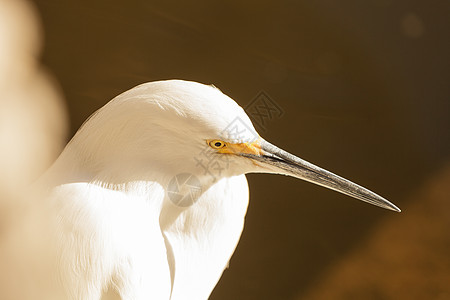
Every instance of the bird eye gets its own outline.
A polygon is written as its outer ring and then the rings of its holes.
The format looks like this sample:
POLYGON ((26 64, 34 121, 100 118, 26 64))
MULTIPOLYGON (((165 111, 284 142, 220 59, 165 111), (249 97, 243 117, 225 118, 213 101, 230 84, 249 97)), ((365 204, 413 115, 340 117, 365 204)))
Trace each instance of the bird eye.
POLYGON ((226 146, 225 142, 218 140, 213 140, 209 142, 209 146, 213 148, 214 149, 220 149, 226 146))

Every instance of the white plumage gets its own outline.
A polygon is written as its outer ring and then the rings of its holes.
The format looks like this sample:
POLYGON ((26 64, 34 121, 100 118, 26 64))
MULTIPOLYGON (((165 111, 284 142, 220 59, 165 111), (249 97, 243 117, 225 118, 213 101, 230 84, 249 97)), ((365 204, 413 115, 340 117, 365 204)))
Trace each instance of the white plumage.
POLYGON ((173 299, 206 299, 224 270, 241 234, 248 201, 248 190, 243 170, 237 165, 231 165, 217 182, 201 168, 197 167, 194 159, 206 147, 205 138, 225 138, 217 135, 237 117, 251 124, 244 112, 237 104, 215 88, 195 83, 179 81, 168 81, 144 84, 118 96, 97 112, 82 126, 46 176, 46 181, 56 185, 51 194, 56 203, 60 220, 61 239, 58 248, 62 255, 60 266, 63 285, 72 299, 98 299, 102 291, 110 284, 117 288, 124 299, 168 299, 171 293, 173 299), (173 177, 182 172, 193 174, 201 180, 204 192, 193 206, 181 207, 174 205, 167 197, 166 188, 173 177))
POLYGON ((142 84, 116 97, 87 120, 69 143, 53 166, 37 184, 47 186, 48 195, 44 206, 55 219, 51 234, 57 256, 56 277, 62 288, 57 291, 66 299, 100 299, 106 288, 115 289, 122 299, 206 299, 214 288, 235 249, 243 228, 248 202, 248 187, 244 173, 255 172, 280 173, 297 177, 331 188, 365 201, 394 210, 399 210, 393 204, 371 192, 289 154, 264 141, 256 132, 244 111, 231 99, 214 87, 192 82, 172 80, 142 84), (198 181, 196 192, 185 186, 175 192, 192 199, 191 205, 179 205, 170 196, 170 183, 181 174, 188 174, 198 181), (213 173, 198 162, 210 157, 226 158, 220 171, 213 173))

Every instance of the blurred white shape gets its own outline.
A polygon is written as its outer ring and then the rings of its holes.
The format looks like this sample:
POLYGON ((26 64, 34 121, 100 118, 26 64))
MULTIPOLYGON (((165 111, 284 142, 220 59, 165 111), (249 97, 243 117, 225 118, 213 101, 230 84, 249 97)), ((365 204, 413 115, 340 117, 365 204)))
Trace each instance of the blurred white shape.
POLYGON ((52 287, 54 275, 51 266, 54 259, 48 237, 45 233, 49 233, 53 222, 43 214, 40 205, 40 191, 38 187, 31 193, 27 192, 29 185, 47 168, 63 146, 67 128, 65 111, 60 92, 41 66, 37 60, 41 46, 41 30, 35 11, 28 1, 16 0, 0 0, 0 182, 0 299, 59 299, 52 287))
POLYGON ((412 13, 407 13, 402 17, 401 22, 401 29, 403 34, 408 37, 413 38, 418 38, 422 36, 424 34, 425 30, 424 24, 423 22, 416 14, 412 13))
POLYGON ((37 61, 40 47, 41 33, 39 24, 34 10, 29 3, 21 0, 0 0, 0 169, 4 171, 0 173, 0 193, 2 201, 18 196, 16 193, 21 191, 23 187, 27 186, 43 172, 54 159, 62 147, 66 131, 65 112, 61 99, 60 93, 37 61))

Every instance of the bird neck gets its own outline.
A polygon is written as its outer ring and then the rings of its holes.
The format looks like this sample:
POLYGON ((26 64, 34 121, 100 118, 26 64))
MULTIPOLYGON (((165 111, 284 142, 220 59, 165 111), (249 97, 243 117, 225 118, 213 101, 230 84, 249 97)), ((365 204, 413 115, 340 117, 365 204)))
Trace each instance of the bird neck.
POLYGON ((172 276, 172 299, 206 299, 209 295, 219 279, 229 260, 237 244, 243 228, 244 218, 248 204, 248 186, 244 175, 223 178, 210 185, 192 205, 185 207, 180 207, 169 201, 164 201, 159 221, 168 246, 168 258, 172 276))

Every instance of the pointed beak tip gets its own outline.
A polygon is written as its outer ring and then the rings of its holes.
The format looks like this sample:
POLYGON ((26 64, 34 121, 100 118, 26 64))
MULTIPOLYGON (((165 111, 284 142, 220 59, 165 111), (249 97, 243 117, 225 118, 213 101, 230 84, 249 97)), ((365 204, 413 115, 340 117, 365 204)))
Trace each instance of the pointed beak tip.
POLYGON ((382 206, 385 208, 389 210, 394 211, 399 213, 402 212, 401 209, 394 204, 390 202, 386 201, 389 203, 386 203, 386 206, 382 206))
POLYGON ((401 213, 402 212, 400 208, 396 207, 395 207, 394 211, 395 211, 399 213, 401 213))

